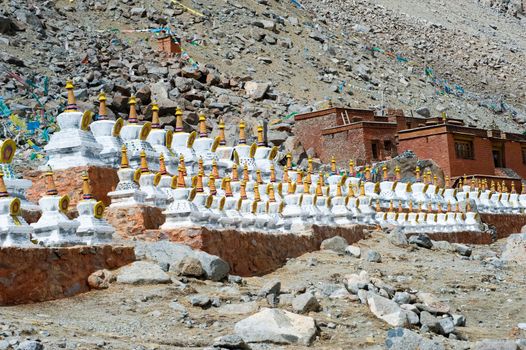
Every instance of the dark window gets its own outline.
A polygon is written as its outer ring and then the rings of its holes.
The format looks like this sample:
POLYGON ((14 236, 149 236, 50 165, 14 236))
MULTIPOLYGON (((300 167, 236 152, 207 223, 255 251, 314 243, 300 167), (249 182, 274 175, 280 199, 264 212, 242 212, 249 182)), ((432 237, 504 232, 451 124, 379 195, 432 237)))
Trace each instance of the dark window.
POLYGON ((522 153, 522 158, 523 164, 526 164, 526 148, 523 148, 521 149, 522 153))
POLYGON ((378 143, 377 141, 373 141, 372 144, 372 158, 375 160, 379 159, 378 158, 378 143))
POLYGON ((390 153, 392 149, 392 142, 389 140, 384 140, 384 149, 390 153))
POLYGON ((503 152, 502 148, 494 148, 492 151, 494 162, 495 167, 500 168, 501 168, 505 167, 504 163, 504 159, 503 152))
POLYGON ((456 140, 455 143, 455 147, 456 157, 462 159, 474 159, 473 143, 472 141, 456 140))

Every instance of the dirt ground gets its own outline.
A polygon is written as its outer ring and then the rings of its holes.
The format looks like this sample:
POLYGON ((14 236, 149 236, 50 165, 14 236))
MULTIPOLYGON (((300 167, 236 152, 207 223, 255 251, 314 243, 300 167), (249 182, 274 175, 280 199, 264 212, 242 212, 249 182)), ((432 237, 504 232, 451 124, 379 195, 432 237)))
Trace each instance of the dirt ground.
MULTIPOLYGON (((457 327, 458 333, 470 341, 447 340, 439 335, 449 349, 469 349, 471 342, 487 338, 504 339, 526 337, 526 332, 518 330, 517 323, 526 322, 526 275, 519 265, 502 266, 492 257, 499 254, 504 240, 489 246, 474 246, 472 258, 464 258, 454 253, 441 250, 430 250, 413 247, 405 248, 392 245, 383 234, 373 234, 372 238, 357 243, 363 252, 360 259, 325 251, 310 253, 289 261, 285 266, 268 275, 261 277, 244 278, 242 283, 222 283, 180 278, 167 285, 133 286, 112 284, 108 290, 94 291, 68 299, 29 305, 0 308, 0 339, 41 339, 46 349, 193 349, 210 346, 216 337, 233 333, 236 322, 255 313, 259 307, 268 306, 266 299, 256 298, 257 292, 263 284, 273 279, 279 279, 283 285, 280 307, 291 310, 287 294, 315 287, 323 310, 308 314, 315 319, 320 330, 319 335, 310 347, 317 349, 383 349, 387 330, 392 327, 373 316, 366 305, 347 299, 330 299, 321 293, 332 284, 342 285, 344 276, 364 269, 372 276, 381 278, 399 290, 419 290, 433 293, 451 305, 452 312, 464 314, 467 319, 466 327, 457 327), (192 306, 187 298, 195 293, 219 299, 221 305, 203 309, 192 306), (382 255, 382 263, 367 262, 366 254, 369 249, 374 249, 382 255)), ((263 344, 254 349, 300 349, 304 347, 263 344)))

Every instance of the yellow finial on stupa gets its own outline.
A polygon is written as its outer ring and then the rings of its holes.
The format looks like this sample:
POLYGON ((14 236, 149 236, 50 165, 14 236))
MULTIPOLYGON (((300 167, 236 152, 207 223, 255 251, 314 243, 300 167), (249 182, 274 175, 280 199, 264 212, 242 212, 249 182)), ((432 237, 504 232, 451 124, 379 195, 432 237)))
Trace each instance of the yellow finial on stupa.
POLYGON ((365 184, 362 180, 362 182, 360 182, 360 196, 363 196, 361 197, 365 196, 365 184))
POLYGON ((159 173, 162 175, 166 175, 167 173, 167 172, 164 155, 162 152, 159 157, 159 164, 160 168, 159 173))
POLYGON ((312 156, 311 158, 309 155, 308 160, 307 172, 310 174, 313 172, 313 161, 312 156))
POLYGON ((185 188, 186 186, 184 175, 184 171, 181 165, 180 164, 178 168, 177 183, 177 188, 185 188))
POLYGON ((383 176, 383 181, 387 181, 388 179, 388 175, 387 166, 384 164, 382 168, 383 173, 382 178, 383 176))
POLYGON ((259 146, 263 146, 265 145, 264 140, 263 130, 263 126, 259 125, 257 128, 257 145, 259 146))
POLYGON ((123 169, 129 168, 129 161, 127 155, 127 149, 125 145, 123 144, 121 148, 121 163, 120 168, 123 169))
POLYGON ((226 145, 225 128, 225 124, 222 118, 219 121, 219 126, 218 124, 219 130, 219 136, 220 140, 219 144, 223 146, 226 145))
POLYGON ((50 166, 49 169, 46 173, 45 175, 46 177, 46 194, 49 195, 57 195, 58 193, 53 177, 54 175, 52 170, 50 166))
POLYGON ((332 174, 336 174, 336 160, 334 156, 332 156, 331 159, 331 172, 332 174))
POLYGON ((273 164, 271 164, 270 167, 270 174, 269 181, 272 183, 276 182, 276 177, 275 168, 273 164))
POLYGON ((213 174, 210 174, 208 183, 209 189, 211 195, 216 195, 217 193, 217 191, 215 181, 216 178, 215 177, 213 174))
POLYGON ((261 172, 258 168, 256 171, 256 183, 261 184, 263 184, 262 175, 261 177, 261 172))
POLYGON ((198 173, 201 172, 203 172, 204 175, 204 162, 201 156, 198 160, 198 173))
POLYGON ((240 198, 243 199, 247 199, 246 186, 246 181, 241 181, 240 186, 240 198))
POLYGON ((355 173, 354 166, 354 161, 351 159, 349 162, 349 175, 350 177, 354 177, 355 173))
POLYGON ((254 193, 254 201, 257 202, 261 201, 261 198, 259 190, 259 184, 256 182, 254 185, 253 191, 254 193))
POLYGON ((159 109, 159 107, 157 103, 156 102, 152 102, 152 109, 151 107, 152 113, 152 128, 160 128, 159 109))
POLYGON ((310 184, 306 181, 304 181, 303 184, 303 192, 307 194, 311 193, 310 192, 310 184))
POLYGON ((365 177, 366 181, 370 181, 371 179, 371 170, 369 166, 366 166, 365 169, 365 177))
POLYGON ((290 180, 289 176, 288 171, 287 169, 284 169, 283 176, 283 183, 288 183, 290 180))
POLYGON ((341 185, 337 184, 336 191, 336 197, 342 197, 342 190, 341 185))
POLYGON ((390 200, 389 205, 388 211, 391 212, 395 211, 394 210, 394 205, 393 200, 390 200))
POLYGON ((418 166, 416 166, 415 171, 415 177, 417 182, 421 181, 420 180, 420 167, 418 166))
POLYGON ((298 172, 297 170, 297 175, 296 180, 297 184, 300 184, 300 186, 303 182, 303 173, 300 169, 298 172))
POLYGON ((196 183, 196 187, 195 185, 196 191, 198 193, 202 193, 204 192, 203 185, 203 172, 198 172, 196 183))
POLYGON ((242 119, 239 124, 239 144, 246 144, 246 135, 245 128, 246 126, 244 121, 242 119))
POLYGON ((65 111, 66 112, 76 112, 78 111, 78 107, 76 103, 76 99, 74 93, 74 86, 72 81, 68 80, 65 87, 67 90, 67 105, 65 111))
POLYGON ((272 184, 269 184, 268 187, 268 197, 269 197, 268 201, 271 202, 275 202, 276 200, 275 196, 274 187, 272 184))
POLYGON ((0 169, 0 197, 8 197, 9 195, 3 178, 4 176, 3 172, 0 169))
POLYGON ((233 195, 231 185, 231 181, 230 177, 226 177, 224 178, 225 184, 225 197, 232 197, 233 195))
POLYGON ((183 114, 182 110, 178 107, 177 106, 175 114, 176 116, 176 123, 175 132, 183 132, 184 129, 183 124, 183 114))
POLYGON ((91 188, 89 183, 89 179, 88 175, 86 171, 84 171, 82 175, 82 182, 83 180, 82 191, 83 192, 82 199, 85 200, 89 200, 93 198, 91 191, 91 188))
POLYGON ((135 96, 132 95, 129 99, 128 101, 129 107, 129 111, 128 122, 134 124, 132 123, 137 123, 138 119, 137 117, 136 104, 137 102, 135 96))
POLYGON ((242 179, 246 182, 249 182, 250 180, 248 166, 245 162, 243 169, 242 179))
POLYGON ((231 177, 232 175, 231 181, 236 182, 240 181, 239 180, 238 173, 238 166, 235 162, 232 167, 232 172, 231 177))
POLYGON ((204 114, 200 114, 199 117, 199 136, 202 137, 207 137, 207 136, 206 118, 204 114))
POLYGON ((315 191, 316 196, 323 196, 322 184, 321 177, 321 173, 317 183, 315 191))
POLYGON ((445 188, 450 188, 451 184, 450 186, 450 177, 446 175, 445 180, 445 188))
POLYGON ((292 155, 289 151, 286 156, 287 160, 286 165, 286 170, 291 170, 292 168, 292 155))
POLYGON ((296 189, 296 184, 291 182, 290 180, 288 183, 287 193, 290 194, 294 194, 296 189))
POLYGON ((211 174, 217 179, 219 179, 220 178, 218 169, 216 160, 214 159, 212 162, 212 167, 211 174))
POLYGON ((101 91, 99 94, 98 98, 99 102, 99 106, 98 119, 101 120, 107 119, 107 108, 106 103, 107 99, 106 95, 104 91, 101 91))
POLYGON ((348 192, 347 196, 350 197, 355 197, 355 195, 352 183, 350 182, 349 181, 348 188, 348 192))
POLYGON ((143 150, 141 150, 140 155, 140 167, 141 173, 149 173, 149 170, 146 157, 146 152, 143 150))
POLYGON ((400 181, 401 179, 401 174, 400 167, 397 165, 394 170, 395 172, 395 176, 397 181, 400 181))
POLYGON ((185 177, 187 174, 185 163, 184 156, 182 153, 179 158, 179 166, 181 167, 181 171, 185 177))

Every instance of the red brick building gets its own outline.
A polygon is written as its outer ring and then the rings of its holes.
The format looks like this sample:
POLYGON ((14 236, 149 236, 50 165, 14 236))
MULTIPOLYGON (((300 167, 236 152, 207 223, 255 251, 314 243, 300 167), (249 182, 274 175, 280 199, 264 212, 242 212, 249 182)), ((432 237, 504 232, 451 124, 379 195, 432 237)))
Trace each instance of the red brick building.
POLYGON ((305 149, 312 148, 324 164, 329 162, 333 155, 339 167, 346 167, 349 159, 353 159, 358 166, 388 159, 406 150, 411 150, 421 159, 433 159, 443 170, 445 175, 453 178, 465 175, 488 175, 498 179, 508 179, 517 178, 516 173, 522 178, 526 178, 526 135, 506 133, 497 130, 487 130, 465 126, 462 120, 454 119, 408 117, 400 110, 389 110, 384 114, 371 110, 340 108, 332 108, 298 115, 295 118, 295 133, 305 149))

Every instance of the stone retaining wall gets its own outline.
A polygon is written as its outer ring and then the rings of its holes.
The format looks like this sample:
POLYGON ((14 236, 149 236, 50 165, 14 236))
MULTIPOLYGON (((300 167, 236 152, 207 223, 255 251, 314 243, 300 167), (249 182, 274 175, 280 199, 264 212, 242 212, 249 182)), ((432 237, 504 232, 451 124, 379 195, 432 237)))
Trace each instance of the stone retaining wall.
POLYGON ((287 259, 297 257, 305 253, 318 250, 322 241, 335 236, 342 236, 351 244, 367 237, 367 230, 374 227, 361 225, 354 225, 346 227, 320 227, 314 226, 312 231, 301 234, 280 233, 276 234, 256 232, 241 232, 234 230, 211 230, 204 228, 177 230, 162 232, 146 232, 144 238, 148 239, 163 238, 188 245, 195 249, 199 249, 211 254, 219 256, 230 264, 231 273, 244 276, 262 275, 273 271, 283 265, 287 259))
POLYGON ((162 213, 162 209, 150 206, 142 205, 122 208, 107 208, 104 215, 105 219, 116 229, 116 233, 123 238, 129 239, 143 234, 145 230, 154 230, 159 228, 165 221, 165 217, 162 213))
POLYGON ((495 226, 497 231, 497 239, 505 238, 512 234, 521 232, 521 228, 526 224, 526 214, 480 214, 481 220, 486 224, 495 226))
POLYGON ((101 269, 115 269, 135 261, 134 247, 113 246, 107 245, 105 246, 82 246, 59 248, 0 248, 0 305, 11 305, 45 301, 69 297, 89 290, 87 279, 91 273, 101 269))

